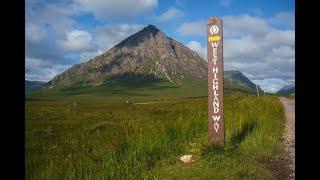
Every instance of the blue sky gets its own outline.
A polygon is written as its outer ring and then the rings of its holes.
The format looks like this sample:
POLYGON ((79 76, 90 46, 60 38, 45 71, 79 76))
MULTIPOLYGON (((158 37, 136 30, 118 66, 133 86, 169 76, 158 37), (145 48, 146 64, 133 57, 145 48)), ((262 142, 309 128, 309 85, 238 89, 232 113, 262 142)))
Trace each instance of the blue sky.
POLYGON ((200 1, 182 0, 169 0, 165 1, 155 0, 52 0, 48 1, 34 0, 26 0, 26 37, 25 41, 26 49, 25 62, 26 66, 25 73, 26 79, 31 80, 49 81, 55 76, 75 64, 81 63, 107 50, 128 36, 140 30, 149 24, 153 24, 170 37, 183 43, 206 59, 206 20, 211 16, 219 16, 223 19, 224 31, 224 64, 225 70, 240 70, 248 77, 269 92, 274 92, 283 86, 294 82, 295 50, 295 9, 293 0, 284 0, 280 1, 274 0, 204 0, 200 1))

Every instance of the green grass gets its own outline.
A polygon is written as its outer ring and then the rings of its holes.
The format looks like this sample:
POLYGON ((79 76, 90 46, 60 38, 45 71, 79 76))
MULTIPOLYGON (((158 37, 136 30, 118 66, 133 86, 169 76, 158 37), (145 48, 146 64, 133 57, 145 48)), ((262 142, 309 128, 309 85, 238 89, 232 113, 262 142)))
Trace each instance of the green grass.
POLYGON ((295 99, 295 94, 270 94, 271 96, 278 97, 284 97, 290 99, 295 99))
POLYGON ((185 81, 180 84, 172 84, 167 81, 161 80, 150 82, 139 82, 141 83, 133 82, 130 83, 126 82, 109 81, 105 84, 101 86, 87 87, 80 87, 74 86, 74 87, 61 90, 55 89, 47 89, 45 88, 35 92, 28 93, 26 97, 29 99, 62 99, 64 102, 64 99, 74 99, 75 102, 78 99, 86 99, 95 101, 101 99, 107 99, 111 100, 120 101, 126 98, 126 100, 137 101, 153 100, 155 99, 159 100, 170 99, 174 99, 186 97, 198 97, 207 95, 207 81, 194 80, 190 79, 185 79, 185 81))
POLYGON ((120 95, 107 96, 103 93, 99 94, 51 95, 40 94, 26 95, 26 179, 33 179, 273 179, 272 175, 263 165, 259 163, 259 159, 268 158, 282 151, 281 136, 284 127, 284 115, 282 107, 276 97, 268 96, 263 97, 258 100, 256 96, 242 93, 236 94, 225 94, 225 112, 226 140, 224 148, 210 147, 207 143, 207 97, 202 97, 199 89, 199 97, 189 98, 188 91, 178 97, 178 91, 172 93, 157 91, 144 91, 151 96, 134 95, 130 96, 120 95), (129 99, 135 102, 149 101, 153 97, 151 92, 157 95, 156 102, 165 98, 176 101, 144 105, 126 104, 124 100, 129 99), (186 165, 180 163, 178 158, 185 154, 192 154, 195 160, 192 164, 186 165), (77 102, 77 106, 73 106, 73 102, 77 102))

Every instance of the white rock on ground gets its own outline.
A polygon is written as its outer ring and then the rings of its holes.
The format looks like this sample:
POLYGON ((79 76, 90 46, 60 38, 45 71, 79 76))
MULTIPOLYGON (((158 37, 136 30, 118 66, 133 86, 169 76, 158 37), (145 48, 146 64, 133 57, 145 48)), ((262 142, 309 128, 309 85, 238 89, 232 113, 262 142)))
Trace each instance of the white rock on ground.
POLYGON ((192 155, 185 155, 181 157, 180 156, 180 160, 184 163, 187 164, 185 163, 190 163, 194 161, 192 158, 192 155))

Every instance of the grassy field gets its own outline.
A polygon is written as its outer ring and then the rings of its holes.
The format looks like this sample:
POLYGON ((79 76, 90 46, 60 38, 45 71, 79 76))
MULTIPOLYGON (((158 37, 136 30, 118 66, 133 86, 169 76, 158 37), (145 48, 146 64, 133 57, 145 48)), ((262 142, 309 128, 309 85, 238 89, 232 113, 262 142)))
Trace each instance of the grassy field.
POLYGON ((272 174, 258 161, 272 156, 282 151, 281 138, 284 127, 284 115, 282 107, 277 98, 272 96, 264 96, 257 100, 257 96, 241 93, 225 94, 225 108, 226 142, 224 148, 210 147, 207 143, 207 97, 186 97, 178 98, 174 95, 168 96, 162 96, 157 99, 152 100, 151 95, 144 98, 133 97, 128 98, 115 94, 111 97, 102 94, 86 95, 46 95, 26 95, 26 179, 33 179, 273 179, 272 174), (178 158, 186 154, 192 154, 195 160, 192 164, 183 165, 178 158), (124 102, 128 99, 133 102, 158 101, 158 103, 144 104, 128 104, 124 102))

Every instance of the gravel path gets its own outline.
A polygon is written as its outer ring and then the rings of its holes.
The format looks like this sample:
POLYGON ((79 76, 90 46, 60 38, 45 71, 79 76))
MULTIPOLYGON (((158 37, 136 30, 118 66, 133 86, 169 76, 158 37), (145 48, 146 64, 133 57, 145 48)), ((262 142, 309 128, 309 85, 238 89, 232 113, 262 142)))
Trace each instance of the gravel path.
POLYGON ((286 123, 285 132, 283 136, 284 140, 285 150, 289 159, 289 163, 290 162, 288 165, 290 169, 290 174, 289 179, 295 179, 295 101, 293 98, 292 100, 285 98, 281 97, 280 100, 284 106, 285 108, 286 123))
POLYGON ((284 152, 269 159, 264 159, 260 161, 263 164, 272 172, 276 180, 291 180, 295 179, 295 101, 293 98, 292 100, 285 98, 281 97, 279 98, 284 107, 285 111, 286 122, 285 123, 285 130, 283 136, 283 138, 284 152))

